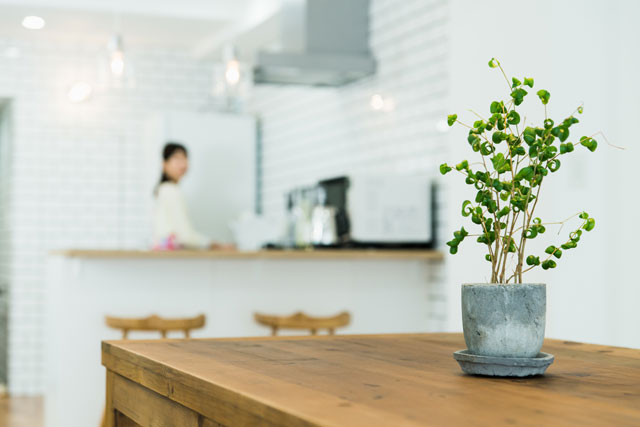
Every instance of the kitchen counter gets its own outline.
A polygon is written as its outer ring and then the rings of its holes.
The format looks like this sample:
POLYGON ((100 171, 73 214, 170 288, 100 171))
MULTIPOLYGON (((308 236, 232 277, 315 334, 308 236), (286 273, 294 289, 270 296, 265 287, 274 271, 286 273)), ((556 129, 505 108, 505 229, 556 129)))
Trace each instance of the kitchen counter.
POLYGON ((379 260, 388 259, 427 260, 444 260, 443 252, 432 250, 411 250, 401 249, 397 250, 363 249, 326 249, 304 250, 271 250, 249 251, 225 250, 189 250, 167 251, 132 250, 103 250, 81 249, 54 250, 51 255, 59 255, 80 258, 135 258, 139 259, 146 258, 158 258, 162 259, 171 258, 181 259, 196 258, 225 259, 375 259, 379 260))
MULTIPOLYGON (((142 317, 155 314, 166 317, 187 317, 204 314, 207 320, 204 328, 193 331, 192 337, 204 338, 268 336, 271 330, 254 322, 254 313, 289 315, 301 310, 312 316, 330 316, 345 311, 351 313, 352 323, 336 333, 406 333, 442 330, 446 322, 444 292, 442 252, 411 250, 320 250, 298 251, 272 250, 245 252, 224 250, 212 251, 153 251, 85 250, 55 251, 49 256, 46 275, 45 320, 47 341, 46 358, 45 422, 47 427, 81 427, 98 425, 104 406, 105 375, 100 365, 100 341, 121 338, 119 331, 109 329, 105 324, 105 316, 142 317), (68 409, 81 399, 83 404, 69 421, 68 409)), ((157 338, 159 334, 131 332, 130 339, 157 338)))
POLYGON ((640 377, 640 351, 636 350, 546 339, 542 350, 554 354, 556 359, 544 376, 511 379, 474 377, 462 374, 451 353, 465 347, 462 334, 417 334, 412 335, 387 335, 179 341, 105 342, 102 348, 102 361, 107 370, 107 425, 135 425, 151 427, 159 417, 168 425, 198 426, 202 425, 327 426, 527 425, 640 426, 640 397, 637 390, 640 377))

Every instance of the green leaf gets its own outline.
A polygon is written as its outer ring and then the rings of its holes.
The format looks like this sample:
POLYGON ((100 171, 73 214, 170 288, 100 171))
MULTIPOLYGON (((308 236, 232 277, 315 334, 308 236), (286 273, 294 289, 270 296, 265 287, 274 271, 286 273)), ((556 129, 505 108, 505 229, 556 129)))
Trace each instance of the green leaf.
POLYGON ((586 212, 582 212, 581 214, 580 212, 579 218, 581 219, 585 219, 585 220, 589 218, 589 214, 586 212))
POLYGON ((595 226, 595 219, 593 218, 588 218, 583 228, 587 231, 592 231, 595 226))
POLYGON ((474 144, 481 141, 481 138, 474 133, 470 132, 467 139, 470 144, 474 144))
POLYGON ((530 127, 526 127, 523 133, 523 137, 525 141, 529 144, 533 143, 534 142, 536 138, 535 129, 530 127))
POLYGON ((558 248, 555 248, 557 249, 553 252, 553 256, 557 258, 558 259, 560 259, 562 255, 562 250, 558 248))
POLYGON ((573 125, 574 124, 579 123, 579 120, 573 116, 570 116, 563 121, 563 125, 564 125, 567 127, 569 127, 573 125))
POLYGON ((551 130, 551 134, 559 138, 561 142, 564 142, 568 137, 570 133, 568 127, 564 125, 559 125, 561 126, 556 127, 551 130))
POLYGON ((497 131, 492 134, 492 141, 496 144, 498 144, 504 140, 507 139, 507 134, 503 132, 497 131))
POLYGON ((527 91, 521 88, 517 88, 512 91, 510 95, 513 99, 516 106, 520 105, 523 102, 524 98, 528 93, 527 91))
POLYGON ((574 149, 573 143, 568 143, 564 144, 560 144, 560 154, 563 154, 568 153, 573 151, 574 149))
POLYGON ((580 114, 582 114, 584 110, 583 106, 579 106, 577 109, 577 112, 580 114))
POLYGON ((557 265, 555 261, 553 260, 547 260, 542 263, 542 268, 545 270, 555 268, 557 265))
POLYGON ((553 158, 557 152, 558 151, 557 147, 551 145, 544 148, 543 152, 538 155, 538 158, 542 161, 548 160, 553 158))
POLYGON ((490 106, 490 111, 492 114, 501 113, 503 112, 504 108, 503 102, 493 101, 490 106))
POLYGON ((595 139, 588 137, 584 136, 580 138, 580 144, 586 147, 589 151, 594 152, 596 149, 598 144, 597 143, 595 139))
POLYGON ((495 68, 499 66, 499 61, 495 58, 491 58, 491 59, 488 63, 488 64, 490 68, 495 68))
POLYGON ((529 86, 531 88, 533 88, 534 83, 534 79, 533 78, 529 78, 525 77, 524 80, 524 85, 529 86))
POLYGON ((515 110, 511 110, 507 115, 507 122, 512 125, 516 125, 520 123, 520 116, 515 110))
POLYGON ((581 230, 577 230, 575 231, 570 233, 569 237, 572 242, 576 243, 579 241, 582 234, 582 232, 581 230))
POLYGON ((501 152, 492 157, 491 160, 494 168, 499 174, 504 173, 511 170, 511 167, 509 162, 504 156, 501 152))
POLYGON ((531 255, 527 257, 526 260, 527 265, 531 266, 538 265, 540 264, 540 260, 539 257, 531 255))
POLYGON ((440 172, 443 176, 444 175, 452 170, 451 166, 450 168, 446 163, 444 163, 440 165, 440 172))
POLYGON ((485 155, 489 155, 495 152, 495 147, 491 144, 489 142, 485 142, 481 144, 480 149, 481 154, 487 156, 485 155))
POLYGON ((529 181, 533 178, 534 174, 534 167, 530 166, 528 166, 518 171, 518 172, 515 177, 515 180, 518 181, 524 179, 528 181, 529 181))
POLYGON ((526 230, 525 230, 524 234, 525 238, 529 239, 533 239, 538 235, 538 231, 537 227, 533 226, 526 230))
POLYGON ((511 209, 507 206, 503 208, 497 213, 497 218, 500 218, 505 216, 509 214, 510 210, 511 209))
POLYGON ((557 171, 560 167, 561 164, 559 159, 554 159, 547 162, 547 168, 552 172, 553 172, 557 171))
POLYGON ((539 90, 537 93, 538 96, 544 105, 548 104, 548 103, 550 99, 550 94, 548 91, 544 90, 539 90))
POLYGON ((524 147, 520 146, 514 146, 510 147, 510 152, 512 157, 518 156, 522 156, 526 154, 526 151, 524 147))
POLYGON ((490 262, 491 262, 492 259, 490 254, 486 254, 485 257, 486 260, 490 262))
POLYGON ((448 125, 451 126, 456 122, 457 118, 457 114, 452 114, 448 116, 447 121, 448 125))
POLYGON ((468 209, 466 209, 471 203, 471 201, 467 200, 465 200, 462 205, 462 213, 461 211, 462 216, 467 217, 470 215, 473 209, 472 208, 468 209))
POLYGON ((458 246, 464 239, 468 234, 468 233, 463 227, 458 231, 456 231, 452 234, 454 234, 454 238, 450 241, 446 243, 450 248, 450 253, 452 254, 456 254, 458 250, 458 246))
POLYGON ((557 248, 555 246, 551 245, 552 246, 548 246, 545 250, 545 253, 549 254, 553 254, 554 252, 557 248))
POLYGON ((522 84, 521 81, 514 77, 512 79, 512 88, 516 88, 516 87, 521 85, 522 84))
POLYGON ((455 166, 456 170, 460 171, 468 169, 469 165, 467 160, 463 160, 463 161, 455 166))
POLYGON ((544 125, 545 129, 551 129, 553 127, 554 123, 555 122, 551 119, 547 119, 544 121, 544 125))

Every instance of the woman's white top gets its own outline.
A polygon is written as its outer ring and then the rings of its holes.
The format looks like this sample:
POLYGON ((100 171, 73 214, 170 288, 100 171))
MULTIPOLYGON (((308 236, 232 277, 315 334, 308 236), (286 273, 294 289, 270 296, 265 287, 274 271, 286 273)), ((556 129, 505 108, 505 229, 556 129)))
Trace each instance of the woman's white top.
POLYGON ((189 216, 185 200, 179 187, 176 183, 170 182, 164 182, 158 186, 154 210, 153 231, 154 242, 157 246, 174 234, 177 243, 185 247, 192 248, 207 248, 211 243, 211 239, 197 232, 192 225, 189 216))

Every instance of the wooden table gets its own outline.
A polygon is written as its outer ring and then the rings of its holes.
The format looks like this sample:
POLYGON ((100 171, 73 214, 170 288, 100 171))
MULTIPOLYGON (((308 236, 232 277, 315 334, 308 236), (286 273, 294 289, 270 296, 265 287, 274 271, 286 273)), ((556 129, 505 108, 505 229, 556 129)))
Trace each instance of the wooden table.
POLYGON ((264 425, 305 426, 410 426, 583 425, 640 425, 640 350, 608 347, 547 339, 543 350, 557 356, 545 376, 521 379, 484 378, 463 375, 451 353, 465 347, 461 334, 420 334, 415 335, 393 335, 204 340, 113 341, 103 343, 102 361, 107 370, 107 425, 155 427, 164 426, 241 426, 264 425))

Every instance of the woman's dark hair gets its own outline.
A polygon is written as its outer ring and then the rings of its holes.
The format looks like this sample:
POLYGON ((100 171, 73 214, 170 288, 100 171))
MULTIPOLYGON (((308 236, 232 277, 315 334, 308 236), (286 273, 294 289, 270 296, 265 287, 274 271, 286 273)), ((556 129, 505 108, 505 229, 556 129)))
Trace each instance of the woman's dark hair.
MULTIPOLYGON (((185 146, 179 143, 170 141, 166 143, 163 149, 162 154, 163 161, 167 161, 177 152, 182 152, 186 156, 189 154, 185 146)), ((163 183, 171 181, 171 179, 163 170, 161 174, 160 180, 158 186, 163 183)), ((157 187, 156 190, 157 193, 157 187)))

